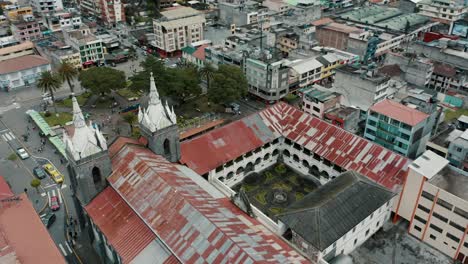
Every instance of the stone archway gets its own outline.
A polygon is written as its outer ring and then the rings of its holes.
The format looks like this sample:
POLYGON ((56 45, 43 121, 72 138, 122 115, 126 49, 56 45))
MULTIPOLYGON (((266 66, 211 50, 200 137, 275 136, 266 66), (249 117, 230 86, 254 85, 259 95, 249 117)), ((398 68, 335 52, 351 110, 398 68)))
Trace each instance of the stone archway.
POLYGON ((320 176, 320 172, 317 166, 313 165, 312 165, 309 170, 309 173, 313 175, 314 176, 318 177, 320 176))
POLYGON ((254 164, 251 162, 247 163, 245 170, 245 173, 248 173, 254 170, 254 164))
POLYGON ((238 168, 236 172, 236 174, 242 174, 240 173, 244 172, 244 168, 242 166, 238 168))
POLYGON ((290 154, 289 149, 288 151, 287 149, 283 151, 283 155, 287 157, 290 157, 290 154))
POLYGON ((329 179, 329 175, 326 171, 322 171, 321 173, 320 171, 320 176, 326 178, 324 179, 329 179))
POLYGON ((309 168, 309 162, 308 164, 307 160, 303 160, 302 163, 302 164, 305 168, 309 168))

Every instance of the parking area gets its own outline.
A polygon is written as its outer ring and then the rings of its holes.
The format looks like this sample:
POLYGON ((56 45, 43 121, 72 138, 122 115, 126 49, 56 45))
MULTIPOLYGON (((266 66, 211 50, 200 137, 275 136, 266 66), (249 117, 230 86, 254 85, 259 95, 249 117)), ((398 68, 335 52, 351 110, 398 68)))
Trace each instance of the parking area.
POLYGON ((362 245, 351 254, 354 263, 361 264, 361 263, 372 264, 392 263, 395 264, 414 264, 418 263, 431 264, 447 264, 454 263, 452 259, 428 245, 424 243, 412 236, 407 231, 407 223, 403 221, 396 225, 392 225, 390 222, 385 224, 383 229, 378 232, 370 238, 362 245))

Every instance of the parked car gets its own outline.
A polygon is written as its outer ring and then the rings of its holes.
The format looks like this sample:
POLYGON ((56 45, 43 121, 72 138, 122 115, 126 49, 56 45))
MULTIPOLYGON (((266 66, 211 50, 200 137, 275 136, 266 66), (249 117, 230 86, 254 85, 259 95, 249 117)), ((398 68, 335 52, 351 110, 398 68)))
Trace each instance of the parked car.
POLYGON ((52 211, 56 211, 60 209, 60 204, 58 196, 53 196, 50 198, 49 205, 49 206, 52 211))
POLYGON ((56 219, 56 215, 54 213, 50 212, 46 214, 42 216, 41 215, 41 219, 44 225, 48 228, 54 223, 56 219))
POLYGON ((41 167, 35 167, 33 170, 33 174, 39 179, 44 179, 46 176, 46 174, 43 168, 41 167))
POLYGON ((24 160, 30 157, 29 155, 24 148, 20 147, 21 148, 17 148, 16 152, 19 157, 23 160, 24 160))
POLYGON ((64 179, 63 175, 52 165, 53 164, 48 163, 43 166, 43 167, 45 170, 51 177, 54 181, 54 182, 58 184, 59 183, 63 183, 64 179))

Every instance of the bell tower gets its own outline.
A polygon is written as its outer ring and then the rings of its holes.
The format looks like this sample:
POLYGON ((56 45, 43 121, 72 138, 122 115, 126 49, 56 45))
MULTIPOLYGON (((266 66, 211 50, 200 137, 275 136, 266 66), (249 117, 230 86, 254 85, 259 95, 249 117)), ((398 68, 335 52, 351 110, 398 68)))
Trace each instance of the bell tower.
POLYGON ((148 139, 148 147, 155 153, 163 156, 168 160, 172 162, 177 162, 180 158, 180 152, 179 131, 177 123, 177 119, 173 107, 171 109, 166 102, 165 104, 161 102, 154 80, 153 74, 151 72, 150 83, 149 101, 147 109, 139 109, 138 118, 141 134, 148 139))
POLYGON ((65 150, 68 161, 68 170, 70 174, 71 184, 71 188, 80 205, 85 206, 108 185, 106 179, 112 173, 111 161, 108 152, 106 140, 99 129, 91 124, 87 125, 84 118, 78 103, 75 97, 72 98, 73 108, 73 119, 74 131, 73 135, 64 134, 63 140, 65 145, 65 150))

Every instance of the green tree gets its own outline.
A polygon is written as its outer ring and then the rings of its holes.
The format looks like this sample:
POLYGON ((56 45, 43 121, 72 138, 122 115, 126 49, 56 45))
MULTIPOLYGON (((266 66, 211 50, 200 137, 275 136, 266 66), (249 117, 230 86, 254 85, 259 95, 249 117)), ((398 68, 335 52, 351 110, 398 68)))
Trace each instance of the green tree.
POLYGON ((124 115, 123 117, 124 121, 130 125, 130 129, 132 135, 133 133, 133 127, 134 123, 138 122, 137 121, 137 117, 134 113, 130 112, 130 113, 124 115))
POLYGON ((201 89, 199 85, 200 81, 198 72, 196 68, 192 67, 182 68, 168 69, 167 72, 168 74, 166 80, 169 87, 166 90, 165 94, 175 101, 184 102, 188 99, 195 96, 199 95, 201 93, 201 89))
POLYGON ((214 74, 210 89, 208 91, 208 96, 210 100, 216 103, 228 103, 238 99, 247 94, 247 88, 248 84, 244 74, 240 68, 235 66, 227 65, 220 65, 218 71, 214 74))
POLYGON ((36 189, 36 192, 40 193, 39 192, 39 188, 41 184, 41 181, 39 179, 35 178, 31 180, 30 185, 32 187, 36 189))
POLYGON ((112 90, 116 90, 125 87, 126 81, 125 73, 122 71, 107 67, 94 67, 80 73, 79 76, 79 80, 84 88, 89 89, 93 94, 97 94, 104 95, 111 92, 112 90))
POLYGON ((51 71, 46 71, 41 73, 41 77, 38 79, 37 83, 37 87, 41 89, 43 93, 49 93, 52 99, 52 102, 55 110, 55 114, 57 111, 55 103, 54 92, 58 90, 60 87, 62 83, 60 76, 59 76, 55 73, 49 72, 51 71))
POLYGON ((201 90, 199 86, 200 79, 196 67, 166 68, 164 65, 163 61, 157 59, 151 56, 150 56, 141 64, 143 71, 139 72, 130 78, 131 82, 130 89, 138 91, 142 89, 145 93, 149 91, 150 81, 150 73, 153 72, 158 91, 161 96, 169 97, 174 101, 183 102, 190 97, 195 96, 201 93, 201 90))
POLYGON ((165 92, 168 88, 166 81, 166 69, 163 61, 159 60, 152 56, 148 56, 145 61, 141 62, 140 64, 143 70, 130 77, 131 83, 129 88, 135 91, 143 90, 144 91, 149 91, 150 84, 149 80, 150 76, 150 72, 153 72, 155 80, 157 85, 158 91, 160 94, 165 95, 165 92))
POLYGON ((66 81, 67 82, 70 89, 71 93, 74 93, 74 88, 72 84, 72 81, 77 77, 78 73, 77 69, 71 64, 67 62, 62 62, 59 67, 58 72, 58 73, 62 79, 62 81, 66 81))
POLYGON ((216 69, 209 63, 207 63, 200 69, 199 73, 202 79, 206 80, 208 90, 210 87, 210 82, 213 78, 215 73, 216 73, 216 69))

